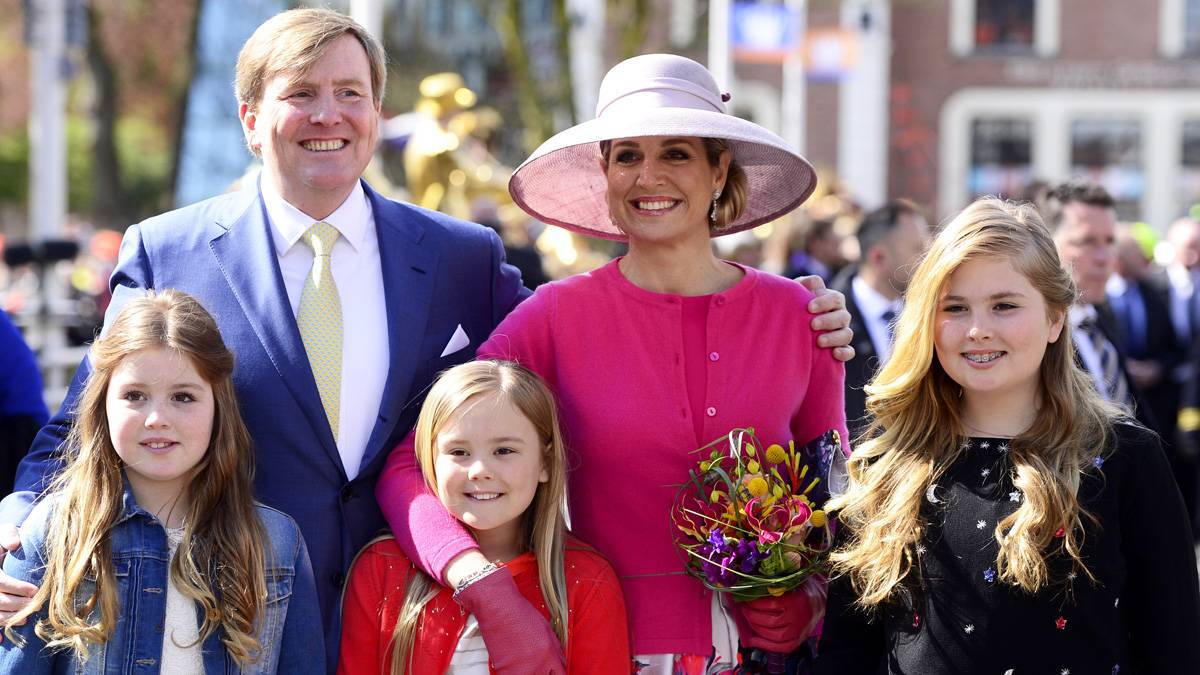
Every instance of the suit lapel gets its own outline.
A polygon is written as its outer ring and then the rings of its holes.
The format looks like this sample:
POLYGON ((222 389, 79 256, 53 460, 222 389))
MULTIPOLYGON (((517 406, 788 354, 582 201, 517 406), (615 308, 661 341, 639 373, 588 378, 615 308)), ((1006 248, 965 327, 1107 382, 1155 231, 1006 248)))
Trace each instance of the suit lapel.
POLYGON ((297 402, 331 460, 342 471, 341 460, 326 417, 283 282, 263 202, 260 194, 244 212, 227 223, 221 223, 210 245, 219 267, 253 330, 280 376, 297 402))
POLYGON ((364 188, 370 200, 377 229, 387 315, 389 354, 389 369, 377 420, 364 453, 361 466, 365 466, 382 451, 391 450, 383 447, 391 436, 406 406, 410 404, 418 392, 412 391, 413 379, 422 359, 421 344, 425 335, 433 296, 433 287, 439 259, 436 248, 430 245, 424 230, 412 213, 398 203, 381 197, 364 183, 364 188))
MULTIPOLYGON (((843 291, 846 301, 847 310, 851 315, 851 322, 850 327, 854 335, 852 343, 856 353, 855 360, 865 365, 868 359, 872 359, 876 356, 874 344, 868 331, 861 311, 857 306, 851 284, 846 283, 843 291)), ((873 372, 873 368, 866 367, 867 380, 873 372)))

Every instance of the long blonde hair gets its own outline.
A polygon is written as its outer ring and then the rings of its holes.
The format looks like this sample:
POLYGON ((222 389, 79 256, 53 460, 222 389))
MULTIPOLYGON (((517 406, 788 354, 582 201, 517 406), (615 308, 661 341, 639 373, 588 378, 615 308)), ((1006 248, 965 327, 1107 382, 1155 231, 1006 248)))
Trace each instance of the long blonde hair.
MULTIPOLYGON (((934 352, 935 319, 941 295, 950 275, 967 260, 986 258, 1007 259, 1045 299, 1049 320, 1063 319, 1078 295, 1071 276, 1061 265, 1051 236, 1033 206, 982 198, 963 210, 935 239, 912 279, 897 326, 894 352, 867 388, 867 408, 874 418, 849 461, 849 489, 830 504, 850 531, 848 542, 832 555, 835 571, 849 575, 861 606, 873 609, 904 592, 917 561, 916 548, 926 528, 919 511, 927 490, 962 453, 960 386, 944 372, 934 352)), ((1120 412, 1099 397, 1089 377, 1076 365, 1070 330, 1063 330, 1058 340, 1048 345, 1038 375, 1040 403, 1033 424, 1010 443, 1009 458, 1014 469, 1014 485, 1025 496, 1016 511, 996 524, 994 535, 998 542, 997 569, 1000 580, 1033 593, 1050 582, 1047 557, 1065 551, 1074 569, 1091 576, 1081 557, 1084 518, 1092 519, 1079 505, 1077 494, 1082 474, 1108 439, 1110 423, 1120 412), (1061 544, 1053 546, 1061 527, 1061 544)))
MULTIPOLYGON (((563 565, 566 529, 563 508, 566 486, 565 454, 554 398, 536 374, 513 362, 494 360, 483 360, 462 364, 445 371, 433 385, 420 413, 415 429, 415 452, 428 486, 436 492, 435 453, 437 435, 455 412, 473 400, 498 393, 514 405, 533 425, 544 447, 543 464, 548 480, 538 486, 533 501, 523 514, 522 529, 525 549, 533 552, 537 562, 540 586, 552 625, 564 649, 567 644, 568 614, 565 575, 563 565)), ((427 575, 414 569, 406 589, 405 598, 392 637, 391 673, 399 675, 406 671, 413 648, 422 609, 442 588, 427 575)))
POLYGON ((47 616, 37 622, 35 632, 50 649, 73 650, 81 661, 86 660, 89 646, 109 641, 120 618, 110 532, 122 515, 124 487, 122 463, 109 436, 106 395, 114 370, 129 356, 146 349, 165 348, 188 358, 214 392, 213 433, 188 489, 188 508, 182 540, 170 565, 170 577, 183 595, 201 605, 200 643, 219 628, 223 645, 238 663, 246 666, 256 660, 259 650, 254 621, 262 614, 265 601, 263 530, 252 505, 253 454, 250 436, 241 418, 232 381, 233 356, 223 342, 213 317, 192 297, 182 292, 167 290, 133 300, 123 308, 105 335, 95 341, 89 353, 93 370, 78 401, 75 422, 67 442, 66 466, 50 487, 55 506, 47 526, 44 577, 30 603, 4 623, 7 638, 20 642, 12 627, 45 608, 47 616), (79 605, 75 595, 88 579, 95 579, 94 593, 79 605))

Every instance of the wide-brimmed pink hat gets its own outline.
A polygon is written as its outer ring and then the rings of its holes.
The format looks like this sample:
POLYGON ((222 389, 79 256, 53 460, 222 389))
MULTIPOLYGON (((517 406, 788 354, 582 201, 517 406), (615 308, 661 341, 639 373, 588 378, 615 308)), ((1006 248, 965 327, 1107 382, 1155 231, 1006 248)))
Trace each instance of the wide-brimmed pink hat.
POLYGON ((515 203, 536 219, 583 234, 621 241, 627 238, 611 220, 606 196, 607 184, 599 145, 601 141, 644 136, 672 136, 717 138, 729 141, 733 160, 744 170, 748 185, 746 206, 737 219, 712 234, 721 235, 741 231, 775 219, 799 206, 816 187, 816 174, 811 164, 777 135, 756 124, 728 114, 725 104, 730 95, 722 95, 708 70, 695 61, 672 54, 651 54, 630 58, 611 68, 601 84, 596 118, 562 131, 545 142, 516 170, 508 185, 515 203))

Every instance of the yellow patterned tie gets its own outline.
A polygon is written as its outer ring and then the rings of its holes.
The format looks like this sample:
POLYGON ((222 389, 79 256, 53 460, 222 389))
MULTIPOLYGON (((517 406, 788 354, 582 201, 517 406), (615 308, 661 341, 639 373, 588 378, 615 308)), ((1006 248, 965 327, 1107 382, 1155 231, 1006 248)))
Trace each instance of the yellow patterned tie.
POLYGON ((338 438, 343 341, 343 324, 339 293, 332 274, 331 251, 339 235, 338 229, 324 222, 319 222, 307 229, 302 238, 314 253, 313 263, 305 282, 300 301, 297 320, 300 333, 335 442, 338 438))

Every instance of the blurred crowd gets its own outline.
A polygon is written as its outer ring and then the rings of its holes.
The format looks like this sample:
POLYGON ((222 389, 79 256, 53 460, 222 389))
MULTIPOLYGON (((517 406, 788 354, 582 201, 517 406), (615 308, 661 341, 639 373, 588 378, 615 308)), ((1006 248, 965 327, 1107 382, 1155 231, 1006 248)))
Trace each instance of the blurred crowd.
MULTIPOLYGON (((1200 296, 1200 220, 1188 215, 1170 223, 1118 222, 1113 214, 1094 233, 1089 230, 1076 263, 1082 299, 1093 308, 1117 352, 1140 417, 1163 437, 1186 504, 1200 526, 1200 296)), ((853 432, 864 429, 865 397, 863 386, 889 355, 891 323, 901 308, 908 277, 936 230, 937 220, 918 204, 898 198, 870 211, 854 201, 835 177, 823 177, 819 188, 804 206, 781 220, 713 242, 722 258, 789 277, 814 275, 844 294, 853 317, 855 359, 847 366, 846 405, 853 432)), ((38 351, 36 325, 44 313, 53 326, 65 331, 67 346, 86 346, 101 326, 109 298, 108 280, 120 248, 121 233, 72 222, 67 241, 50 252, 0 241, 6 264, 0 270, 0 307, 38 351), (52 275, 67 296, 43 307, 41 292, 52 275)), ((477 190, 442 191, 433 177, 420 173, 413 143, 396 143, 429 204, 494 228, 505 242, 505 252, 529 287, 598 267, 625 252, 622 244, 577 235, 530 220, 489 180, 477 190)), ((485 165, 505 181, 510 173, 487 154, 483 126, 461 127, 459 140, 435 150, 425 163, 450 162, 443 174, 456 172, 470 156, 474 175, 485 165)), ((456 107, 453 90, 462 90, 461 80, 444 73, 425 84, 432 102, 423 107, 437 114, 454 111, 443 123, 460 127, 464 108, 456 107)), ((1036 180, 1013 198, 1038 204, 1046 214, 1055 214, 1055 187, 1036 180)), ((10 393, 42 387, 35 368, 25 368, 23 378, 6 376, 0 401, 31 398, 10 393)), ((1056 188, 1082 190, 1106 214, 1106 193, 1098 186, 1069 182, 1056 188)), ((6 456, 4 478, 9 484, 19 456, 6 456)), ((30 425, 13 424, 9 427, 31 438, 30 425)), ((9 454, 20 453, 16 437, 9 454)), ((31 419, 45 419, 40 410, 31 419)))

